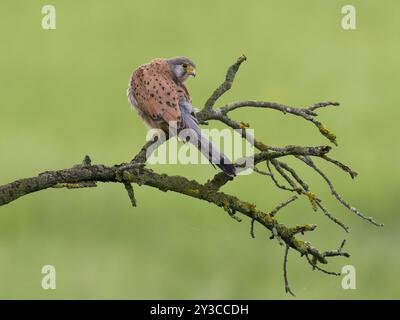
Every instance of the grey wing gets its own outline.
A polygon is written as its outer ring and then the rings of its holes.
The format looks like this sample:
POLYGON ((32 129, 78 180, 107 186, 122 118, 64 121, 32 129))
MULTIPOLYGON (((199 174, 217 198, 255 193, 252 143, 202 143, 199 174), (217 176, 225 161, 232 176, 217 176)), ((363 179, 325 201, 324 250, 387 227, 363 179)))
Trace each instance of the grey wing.
POLYGON ((183 123, 189 128, 197 132, 195 133, 201 134, 201 129, 200 131, 199 123, 195 115, 197 109, 193 107, 191 103, 186 100, 185 98, 181 97, 179 101, 179 106, 181 111, 183 123))

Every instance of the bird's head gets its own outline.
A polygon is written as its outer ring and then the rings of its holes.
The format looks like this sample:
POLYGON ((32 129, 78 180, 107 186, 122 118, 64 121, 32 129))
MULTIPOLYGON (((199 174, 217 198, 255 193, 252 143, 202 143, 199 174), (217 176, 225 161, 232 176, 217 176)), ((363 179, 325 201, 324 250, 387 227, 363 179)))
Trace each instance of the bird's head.
POLYGON ((196 67, 194 62, 188 58, 186 57, 176 57, 174 58, 166 59, 170 67, 172 73, 174 77, 178 82, 182 83, 190 76, 191 76, 195 77, 196 73, 195 67, 196 67))

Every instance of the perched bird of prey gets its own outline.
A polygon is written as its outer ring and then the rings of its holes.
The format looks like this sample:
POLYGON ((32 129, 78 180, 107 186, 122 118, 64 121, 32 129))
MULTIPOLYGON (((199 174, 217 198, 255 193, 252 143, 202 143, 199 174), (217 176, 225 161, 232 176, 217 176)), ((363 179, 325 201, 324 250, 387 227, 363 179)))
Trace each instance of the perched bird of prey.
POLYGON ((139 66, 133 73, 130 79, 127 93, 129 101, 137 110, 140 116, 149 127, 161 129, 168 134, 170 124, 175 124, 177 133, 184 129, 192 129, 196 138, 188 140, 197 147, 210 162, 216 165, 227 174, 232 175, 236 175, 235 168, 229 159, 222 153, 218 151, 202 133, 197 119, 195 115, 195 109, 191 103, 191 96, 183 82, 190 76, 195 76, 195 63, 187 57, 177 57, 168 59, 159 58, 152 60, 150 63, 139 66))

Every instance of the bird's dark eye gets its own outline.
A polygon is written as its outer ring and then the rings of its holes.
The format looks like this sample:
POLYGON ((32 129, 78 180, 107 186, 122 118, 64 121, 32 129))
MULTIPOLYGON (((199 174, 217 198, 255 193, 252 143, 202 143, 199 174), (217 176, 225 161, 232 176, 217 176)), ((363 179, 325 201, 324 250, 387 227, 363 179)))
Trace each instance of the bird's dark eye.
POLYGON ((185 70, 188 66, 187 64, 182 64, 182 66, 185 70))

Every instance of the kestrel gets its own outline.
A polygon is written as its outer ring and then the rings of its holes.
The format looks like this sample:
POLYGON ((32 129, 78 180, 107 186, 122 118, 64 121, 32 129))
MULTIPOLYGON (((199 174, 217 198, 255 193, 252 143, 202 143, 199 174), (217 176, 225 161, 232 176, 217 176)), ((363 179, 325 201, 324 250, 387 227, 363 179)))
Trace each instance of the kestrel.
POLYGON ((169 59, 159 58, 153 60, 149 63, 139 66, 133 73, 130 79, 127 93, 129 101, 137 110, 140 116, 149 127, 161 129, 166 133, 170 132, 169 125, 175 125, 177 133, 185 129, 193 130, 195 139, 189 139, 189 142, 196 146, 211 163, 216 165, 227 174, 232 175, 236 175, 235 168, 229 159, 222 153, 218 151, 202 133, 197 119, 195 115, 196 110, 191 103, 191 96, 183 82, 190 76, 195 76, 195 63, 187 57, 178 57, 169 59))

